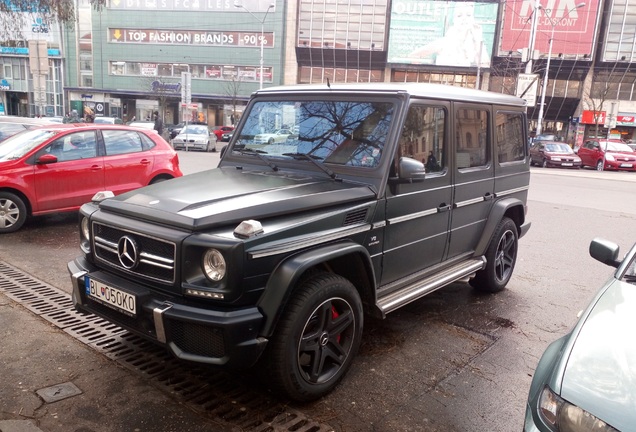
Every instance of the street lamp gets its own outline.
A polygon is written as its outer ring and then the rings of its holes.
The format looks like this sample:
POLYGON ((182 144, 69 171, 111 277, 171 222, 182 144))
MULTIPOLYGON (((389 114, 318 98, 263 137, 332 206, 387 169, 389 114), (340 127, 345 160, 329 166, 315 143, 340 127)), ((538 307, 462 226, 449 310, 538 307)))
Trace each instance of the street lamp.
POLYGON ((266 10, 265 14, 261 20, 243 5, 235 1, 234 6, 237 8, 242 8, 258 21, 261 23, 260 53, 260 79, 259 81, 261 90, 263 88, 263 84, 264 60, 263 56, 264 54, 264 23, 268 13, 269 13, 270 9, 274 8, 276 4, 271 3, 266 10))
MULTIPOLYGON (((555 28, 559 23, 562 20, 566 17, 565 13, 561 18, 554 20, 550 18, 550 23, 552 27, 549 42, 549 48, 547 60, 545 73, 543 78, 541 99, 538 117, 537 121, 536 136, 540 135, 542 132, 542 126, 544 110, 545 101, 545 97, 547 89, 547 84, 550 66, 555 28)), ((566 12, 569 17, 570 12, 576 9, 584 7, 586 3, 580 3, 566 12)), ((541 8, 540 4, 537 8, 541 8)))

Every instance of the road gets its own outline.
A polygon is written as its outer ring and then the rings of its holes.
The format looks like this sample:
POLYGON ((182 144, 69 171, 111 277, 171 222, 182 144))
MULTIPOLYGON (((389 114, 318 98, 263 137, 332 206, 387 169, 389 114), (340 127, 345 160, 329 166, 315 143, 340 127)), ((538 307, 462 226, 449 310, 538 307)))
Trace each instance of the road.
MULTIPOLYGON (((495 295, 477 294, 466 284, 454 284, 391 314, 384 321, 366 320, 361 351, 346 379, 333 393, 320 401, 295 408, 309 418, 330 425, 335 431, 521 431, 528 387, 538 359, 549 343, 565 333, 575 322, 577 313, 584 307, 612 270, 589 257, 588 248, 591 239, 598 236, 615 241, 626 251, 634 239, 630 234, 636 224, 636 173, 600 173, 590 170, 572 171, 532 168, 528 216, 532 223, 530 231, 520 242, 519 261, 507 290, 495 295)), ((65 263, 78 254, 75 214, 34 219, 22 231, 0 237, 0 259, 64 291, 70 291, 65 263)), ((185 174, 218 165, 218 154, 178 152, 185 174)))

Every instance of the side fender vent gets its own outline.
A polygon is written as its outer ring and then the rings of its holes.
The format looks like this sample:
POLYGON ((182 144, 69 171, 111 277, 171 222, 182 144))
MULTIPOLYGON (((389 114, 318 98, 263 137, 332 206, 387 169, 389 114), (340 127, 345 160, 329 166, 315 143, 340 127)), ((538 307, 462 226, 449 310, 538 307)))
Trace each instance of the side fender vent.
POLYGON ((350 212, 346 215, 344 221, 343 226, 354 225, 354 224, 363 223, 366 219, 368 209, 364 208, 350 212))

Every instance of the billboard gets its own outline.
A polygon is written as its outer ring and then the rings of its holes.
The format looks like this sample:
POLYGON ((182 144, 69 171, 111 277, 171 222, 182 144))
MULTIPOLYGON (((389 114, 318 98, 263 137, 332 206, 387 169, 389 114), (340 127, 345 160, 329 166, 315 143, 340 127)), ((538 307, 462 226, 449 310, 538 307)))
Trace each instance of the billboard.
POLYGON ((489 66, 492 55, 499 3, 420 0, 398 0, 391 3, 391 24, 388 49, 388 63, 425 64, 464 67, 489 66))
MULTIPOLYGON (((554 27, 553 47, 552 51, 554 57, 560 54, 566 57, 588 55, 592 54, 596 22, 596 16, 599 6, 599 0, 593 0, 583 3, 572 0, 550 0, 549 4, 537 9, 537 29, 534 50, 544 54, 548 53, 550 38, 554 27), (581 3, 583 7, 577 8, 581 3)), ((532 18, 535 2, 531 0, 505 2, 505 11, 502 29, 501 48, 499 55, 507 56, 510 51, 516 52, 529 47, 532 24, 532 18)))

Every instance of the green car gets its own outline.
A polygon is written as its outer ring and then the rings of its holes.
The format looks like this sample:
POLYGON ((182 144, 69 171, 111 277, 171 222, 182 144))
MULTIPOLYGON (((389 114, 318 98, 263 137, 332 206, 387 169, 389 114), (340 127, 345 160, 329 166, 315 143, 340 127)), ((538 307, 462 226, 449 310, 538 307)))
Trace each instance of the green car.
POLYGON ((636 244, 621 261, 618 246, 606 240, 594 239, 590 245, 590 256, 617 269, 600 290, 582 314, 571 332, 554 342, 547 348, 539 362, 531 384, 526 411, 524 431, 592 431, 599 432, 636 430, 636 345, 634 337, 636 322, 636 244))

